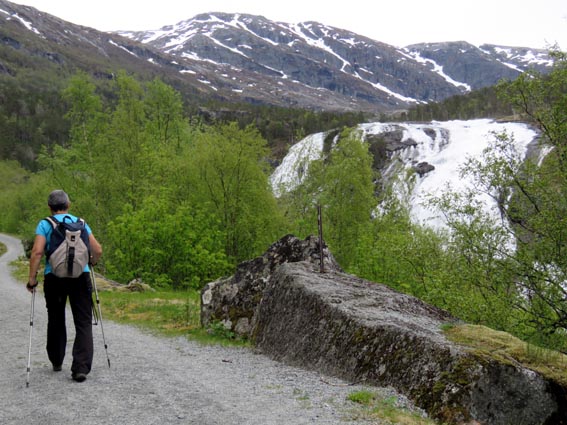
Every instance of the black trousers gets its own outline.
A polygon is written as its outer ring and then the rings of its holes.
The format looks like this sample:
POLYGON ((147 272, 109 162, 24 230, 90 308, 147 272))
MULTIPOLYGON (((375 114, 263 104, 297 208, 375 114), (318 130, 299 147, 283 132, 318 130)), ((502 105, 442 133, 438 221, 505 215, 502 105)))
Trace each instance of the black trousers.
POLYGON ((83 273, 79 278, 59 278, 51 273, 45 276, 44 291, 48 316, 47 337, 47 347, 48 358, 54 366, 62 365, 65 356, 67 339, 65 316, 67 297, 71 308, 76 333, 72 351, 73 359, 71 367, 71 372, 88 374, 91 370, 93 355, 92 310, 92 285, 89 273, 83 273))

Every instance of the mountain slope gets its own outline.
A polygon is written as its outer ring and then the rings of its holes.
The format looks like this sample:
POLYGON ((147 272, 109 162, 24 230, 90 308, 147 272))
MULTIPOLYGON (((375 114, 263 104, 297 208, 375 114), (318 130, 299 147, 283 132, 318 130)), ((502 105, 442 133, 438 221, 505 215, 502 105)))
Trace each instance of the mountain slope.
POLYGON ((415 104, 438 101, 469 90, 494 84, 501 78, 515 78, 521 70, 533 65, 544 71, 549 63, 545 52, 526 48, 515 50, 525 56, 505 55, 512 50, 491 46, 476 47, 464 42, 409 46, 402 49, 372 40, 348 31, 313 22, 290 24, 272 21, 260 16, 219 13, 203 14, 156 31, 106 33, 70 23, 32 8, 0 0, 0 75, 12 76, 27 68, 41 69, 45 67, 67 75, 82 69, 101 79, 112 78, 115 71, 123 69, 145 79, 160 77, 197 103, 214 98, 222 102, 258 104, 332 111, 363 111, 377 113, 401 110, 415 104), (523 62, 524 57, 532 57, 531 61, 523 62))
POLYGON ((112 33, 106 33, 67 22, 31 7, 18 5, 4 0, 0 0, 0 77, 15 77, 23 73, 40 70, 52 70, 62 77, 73 74, 80 70, 87 72, 99 80, 112 79, 115 72, 119 70, 125 70, 136 75, 142 79, 150 79, 159 76, 180 90, 202 97, 214 96, 214 91, 202 85, 191 75, 181 74, 183 67, 176 63, 168 56, 150 48, 112 33))
POLYGON ((234 86, 234 90, 254 98, 254 91, 271 92, 286 99, 303 92, 318 91, 315 97, 325 102, 331 92, 337 108, 348 107, 366 109, 369 103, 374 111, 402 109, 414 104, 441 100, 453 95, 496 84, 502 78, 513 79, 530 66, 534 66, 543 71, 551 64, 546 52, 527 48, 506 48, 489 45, 477 47, 465 42, 414 45, 401 49, 340 29, 313 22, 294 24, 270 21, 260 16, 220 13, 208 13, 154 31, 124 32, 120 34, 165 52, 181 60, 189 58, 222 68, 224 75, 234 86), (239 75, 252 72, 255 78, 254 84, 239 75), (345 99, 351 103, 346 106, 338 101, 345 99))

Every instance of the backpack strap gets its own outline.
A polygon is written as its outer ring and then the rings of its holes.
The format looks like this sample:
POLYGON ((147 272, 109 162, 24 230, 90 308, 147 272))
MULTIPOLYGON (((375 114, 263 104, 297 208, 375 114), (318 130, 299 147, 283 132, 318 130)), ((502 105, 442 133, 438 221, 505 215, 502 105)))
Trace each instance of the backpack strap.
POLYGON ((44 218, 44 220, 50 223, 54 229, 56 228, 59 222, 54 216, 52 216, 44 218))

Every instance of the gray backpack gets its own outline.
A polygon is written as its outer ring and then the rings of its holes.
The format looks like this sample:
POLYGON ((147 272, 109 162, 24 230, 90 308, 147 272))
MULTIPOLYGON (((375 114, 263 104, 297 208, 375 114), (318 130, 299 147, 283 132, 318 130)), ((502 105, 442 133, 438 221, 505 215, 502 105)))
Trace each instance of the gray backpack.
POLYGON ((58 221, 54 216, 45 219, 52 225, 53 229, 49 242, 49 248, 46 254, 46 258, 52 268, 52 273, 59 277, 66 278, 77 278, 82 274, 89 261, 90 255, 90 248, 88 234, 84 220, 79 218, 77 222, 72 222, 70 216, 65 216, 62 221, 58 221))

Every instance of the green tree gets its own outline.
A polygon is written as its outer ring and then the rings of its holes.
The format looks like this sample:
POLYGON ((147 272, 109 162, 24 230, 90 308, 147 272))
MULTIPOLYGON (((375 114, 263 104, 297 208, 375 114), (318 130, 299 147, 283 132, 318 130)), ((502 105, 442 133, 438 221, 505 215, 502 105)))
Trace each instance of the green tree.
POLYGON ((564 335, 567 328, 567 307, 564 301, 567 297, 567 255, 567 101, 567 62, 563 54, 557 53, 553 71, 547 76, 532 73, 500 87, 502 95, 519 111, 538 125, 541 131, 539 146, 542 156, 523 158, 515 149, 513 135, 505 134, 495 135, 492 145, 486 150, 481 160, 469 160, 462 172, 474 179, 476 188, 499 203, 503 220, 495 220, 483 214, 475 193, 447 194, 436 202, 445 212, 454 233, 451 249, 464 261, 459 263, 467 268, 459 271, 468 275, 468 286, 472 287, 487 300, 487 304, 507 308, 515 323, 506 322, 512 331, 546 344, 560 346, 565 344, 564 335))
POLYGON ((362 235, 366 232, 371 221, 372 212, 378 203, 374 193, 372 158, 368 151, 368 146, 356 131, 347 129, 343 131, 335 145, 327 156, 310 163, 304 182, 290 193, 283 196, 279 204, 287 203, 287 213, 292 221, 297 232, 301 235, 317 233, 316 207, 321 204, 324 226, 324 237, 342 267, 346 269, 355 262, 356 248, 362 235))
POLYGON ((255 128, 249 126, 242 130, 234 123, 207 128, 196 134, 191 153, 193 168, 191 186, 195 188, 192 198, 197 202, 204 204, 220 221, 225 232, 225 251, 227 256, 236 261, 242 261, 260 253, 280 235, 282 220, 268 182, 268 170, 266 142, 255 128))
POLYGON ((4 207, 4 211, 0 219, 0 229, 5 232, 24 235, 28 237, 33 237, 33 232, 38 221, 43 215, 47 215, 46 195, 44 195, 45 181, 41 175, 34 174, 29 171, 24 169, 15 161, 0 161, 0 178, 3 183, 0 193, 0 202, 4 207))
POLYGON ((107 173, 103 184, 111 190, 110 197, 116 199, 121 198, 135 209, 149 189, 148 172, 152 164, 147 154, 148 148, 148 135, 145 130, 147 123, 143 98, 144 94, 142 85, 132 77, 122 72, 117 75, 116 83, 118 88, 118 101, 111 117, 108 134, 103 147, 106 153, 107 165, 109 169, 115 171, 107 173))
POLYGON ((68 106, 65 117, 70 124, 68 145, 54 145, 51 149, 43 148, 39 160, 43 173, 50 182, 51 188, 62 188, 69 193, 75 213, 88 219, 89 223, 97 232, 99 238, 105 239, 102 233, 105 229, 104 224, 108 221, 110 198, 108 188, 104 183, 106 177, 115 171, 108 169, 109 162, 106 142, 108 131, 108 113, 104 112, 101 98, 96 93, 96 87, 87 74, 79 73, 70 78, 69 83, 63 92, 62 96, 68 106))
POLYGON ((156 79, 147 84, 145 100, 147 117, 148 119, 147 126, 152 142, 160 147, 169 146, 180 149, 183 138, 186 134, 186 127, 185 120, 183 116, 183 105, 180 94, 159 79, 156 79))
POLYGON ((348 130, 342 133, 336 146, 331 150, 324 173, 324 180, 319 201, 325 210, 325 221, 328 229, 326 238, 330 246, 334 248, 338 260, 346 269, 356 260, 354 255, 361 235, 365 233, 371 220, 372 211, 377 206, 374 192, 372 158, 368 151, 368 144, 363 142, 361 137, 356 131, 348 130))
POLYGON ((166 197, 158 198, 152 196, 145 199, 136 211, 128 204, 122 214, 109 224, 108 241, 108 255, 111 259, 107 266, 110 276, 124 281, 139 278, 155 287, 171 287, 178 289, 190 287, 199 288, 218 277, 227 274, 232 268, 223 251, 223 234, 219 225, 215 218, 204 211, 188 204, 172 205, 166 197))

